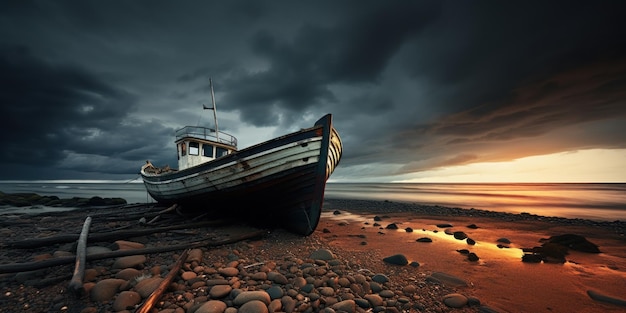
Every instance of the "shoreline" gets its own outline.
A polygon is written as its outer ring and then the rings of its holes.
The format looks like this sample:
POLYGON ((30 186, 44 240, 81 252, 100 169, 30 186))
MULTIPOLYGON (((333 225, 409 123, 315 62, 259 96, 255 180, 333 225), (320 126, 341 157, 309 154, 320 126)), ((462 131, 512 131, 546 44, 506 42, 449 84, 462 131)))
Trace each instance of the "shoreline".
MULTIPOLYGON (((270 231, 266 237, 214 248, 203 248, 204 259, 198 266, 220 270, 228 263, 228 256, 236 252, 241 269, 256 263, 275 263, 280 268, 285 261, 295 259, 305 263, 313 252, 325 249, 335 254, 344 268, 335 274, 352 279, 364 271, 386 275, 390 281, 383 287, 396 295, 385 299, 385 305, 419 305, 423 312, 561 312, 585 311, 618 312, 624 311, 622 290, 626 290, 626 243, 624 222, 607 222, 446 207, 387 201, 325 198, 321 221, 314 233, 307 237, 299 237, 281 230, 270 231), (523 249, 540 245, 540 239, 567 233, 579 234, 600 247, 601 253, 592 254, 569 250, 564 263, 522 263, 523 249), (453 293, 481 303, 455 308, 443 304, 443 299, 453 293), (465 287, 437 282, 432 276, 440 272, 466 282, 465 287), (414 265, 389 264, 383 259, 401 254, 414 265), (462 232, 475 241, 472 245, 455 237, 454 232, 462 232), (479 259, 472 262, 462 250, 475 254, 479 259), (416 290, 407 293, 402 289, 412 285, 416 290), (601 295, 618 302, 613 303, 602 300, 601 295), (432 241, 427 243, 416 240, 427 237, 432 241), (510 241, 506 244, 499 242, 503 237, 510 241), (392 223, 398 228, 388 228, 392 223)), ((3 307, 23 310, 26 303, 34 311, 59 307, 110 310, 115 300, 121 296, 119 292, 110 300, 102 302, 87 298, 75 299, 65 292, 69 280, 38 288, 16 281, 14 274, 0 274, 0 284, 3 294, 0 298, 3 307), (18 292, 23 295, 21 300, 13 296, 18 292)), ((4 241, 19 238, 23 239, 79 230, 85 216, 99 214, 103 209, 86 207, 64 212, 14 215, 0 224, 0 231, 4 241)), ((69 248, 70 244, 23 250, 0 249, 0 264, 51 258, 69 248)), ((143 273, 156 272, 155 268, 167 269, 175 260, 176 252, 149 255, 139 269, 143 273)), ((181 234, 174 232, 168 234, 130 238, 148 246, 164 245, 180 239, 181 234)), ((95 284, 117 274, 111 269, 112 261, 88 262, 88 269, 96 269, 102 273, 86 283, 95 284)), ((193 289, 179 279, 177 286, 194 296, 187 297, 186 304, 208 300, 209 286, 193 289)), ((125 222, 94 220, 94 227, 123 227, 137 222, 132 220, 125 222)), ((62 266, 45 272, 46 277, 71 271, 71 266, 62 266)), ((205 236, 217 236, 208 229, 185 232, 199 232, 205 236)), ((262 284, 246 286, 246 290, 270 287, 262 284)), ((171 299, 181 292, 172 290, 163 297, 171 299)), ((250 275, 238 277, 241 282, 250 282, 250 275)), ((90 312, 82 309, 67 309, 63 312, 90 312)), ((328 261, 317 260, 312 263, 329 265, 328 261)), ((351 292, 350 297, 361 298, 357 293, 351 292)), ((348 294, 337 297, 332 299, 344 299, 348 294)), ((317 308, 326 306, 319 302, 317 308)))

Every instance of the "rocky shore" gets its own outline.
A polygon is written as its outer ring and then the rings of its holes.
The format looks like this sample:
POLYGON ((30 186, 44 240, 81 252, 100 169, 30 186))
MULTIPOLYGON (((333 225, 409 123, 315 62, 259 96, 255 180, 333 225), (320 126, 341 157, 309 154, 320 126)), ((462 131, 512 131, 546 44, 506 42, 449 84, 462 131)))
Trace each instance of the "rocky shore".
MULTIPOLYGON (((233 243, 182 248, 170 252, 140 253, 146 249, 177 245, 184 246, 197 241, 209 239, 218 242, 260 230, 240 223, 172 230, 113 240, 89 242, 87 253, 93 255, 130 250, 127 256, 89 261, 84 272, 84 293, 77 295, 68 288, 75 263, 16 272, 6 270, 8 265, 29 262, 41 262, 75 256, 76 241, 28 248, 11 248, 11 243, 30 238, 42 238, 79 233, 85 216, 93 216, 93 233, 152 227, 145 221, 156 220, 155 214, 165 209, 142 206, 114 206, 105 210, 87 207, 65 212, 33 215, 15 214, 4 216, 0 225, 0 307, 2 312, 140 312, 146 300, 172 270, 182 253, 187 253, 181 268, 174 272, 174 279, 149 312, 240 312, 510 312, 498 297, 518 303, 520 309, 532 301, 521 292, 511 299, 504 290, 484 292, 482 279, 472 278, 473 272, 487 270, 496 263, 478 251, 481 261, 458 258, 448 252, 458 245, 469 250, 486 245, 489 218, 498 221, 531 221, 561 226, 588 227, 607 230, 619 238, 625 229, 622 222, 607 223, 461 209, 423 206, 391 202, 330 199, 325 204, 325 212, 318 228, 311 236, 303 237, 278 229, 261 230, 260 235, 233 243), (478 224, 476 229, 467 228, 467 237, 478 238, 476 247, 454 237, 454 231, 450 231, 451 244, 436 238, 437 220, 453 222, 468 218, 478 224), (403 222, 414 223, 423 215, 434 217, 422 230, 415 226, 410 231, 403 222), (351 214, 358 214, 363 220, 350 220, 351 214), (415 239, 430 238, 430 244, 415 239)), ((623 309, 622 298, 590 289, 586 302, 604 312, 623 309)), ((176 220, 161 215, 162 224, 173 224, 176 220)), ((615 273, 623 273, 622 262, 613 265, 615 273)), ((564 312, 568 307, 564 305, 551 311, 564 312)), ((514 250, 515 242, 503 248, 514 250)), ((511 275, 495 268, 501 275, 511 275)))

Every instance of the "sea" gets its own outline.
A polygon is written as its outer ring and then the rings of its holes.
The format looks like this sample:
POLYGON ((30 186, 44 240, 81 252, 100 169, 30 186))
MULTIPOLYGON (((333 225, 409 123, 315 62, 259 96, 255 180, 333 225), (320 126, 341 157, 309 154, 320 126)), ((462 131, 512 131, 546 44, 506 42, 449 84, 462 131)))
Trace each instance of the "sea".
MULTIPOLYGON (((512 213, 527 213, 545 216, 588 219, 598 221, 626 221, 626 183, 339 183, 329 182, 326 187, 325 199, 357 199, 405 202, 420 204, 471 209, 469 208, 512 213)), ((129 203, 154 203, 141 182, 136 181, 0 181, 0 191, 6 193, 36 193, 42 195, 54 195, 60 198, 84 197, 89 198, 95 196, 106 198, 115 197, 124 198, 129 203)), ((38 213, 44 211, 58 211, 64 208, 51 208, 39 206, 17 208, 6 206, 0 206, 0 215, 10 213, 38 213)))

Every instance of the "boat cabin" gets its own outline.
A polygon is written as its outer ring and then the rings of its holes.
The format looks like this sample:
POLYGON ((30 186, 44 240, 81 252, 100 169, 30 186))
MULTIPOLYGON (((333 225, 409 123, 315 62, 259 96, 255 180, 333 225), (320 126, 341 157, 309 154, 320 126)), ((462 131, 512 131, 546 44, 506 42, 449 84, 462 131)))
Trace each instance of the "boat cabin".
POLYGON ((237 139, 231 135, 221 132, 217 132, 212 128, 187 126, 176 131, 176 140, 178 164, 179 170, 183 170, 218 158, 237 151, 237 139))

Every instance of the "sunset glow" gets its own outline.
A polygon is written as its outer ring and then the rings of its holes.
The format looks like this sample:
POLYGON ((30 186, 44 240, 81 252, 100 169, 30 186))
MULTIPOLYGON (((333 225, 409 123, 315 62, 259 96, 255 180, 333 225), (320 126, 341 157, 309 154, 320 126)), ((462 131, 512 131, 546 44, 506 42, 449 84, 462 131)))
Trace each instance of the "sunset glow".
POLYGON ((449 167, 439 170, 428 171, 420 173, 419 177, 403 180, 396 182, 626 182, 626 149, 591 149, 586 150, 567 152, 522 158, 507 162, 497 162, 475 163, 470 165, 449 167))

